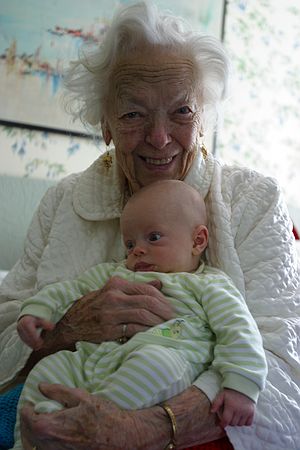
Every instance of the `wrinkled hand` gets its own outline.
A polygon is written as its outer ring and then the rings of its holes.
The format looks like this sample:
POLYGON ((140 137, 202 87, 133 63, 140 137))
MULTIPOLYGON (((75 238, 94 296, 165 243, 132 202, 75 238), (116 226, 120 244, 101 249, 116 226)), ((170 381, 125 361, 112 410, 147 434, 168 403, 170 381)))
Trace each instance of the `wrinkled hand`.
MULTIPOLYGON (((160 281, 154 281, 150 283, 136 283, 127 281, 118 277, 112 277, 101 290, 95 291, 88 294, 76 301, 56 327, 56 332, 61 334, 67 346, 80 340, 98 343, 105 341, 119 339, 123 334, 123 324, 127 324, 126 331, 126 337, 130 338, 138 332, 146 330, 173 317, 173 311, 171 306, 164 296, 160 291, 161 285, 160 281)), ((49 336, 51 340, 51 332, 49 336)))
MULTIPOLYGON (((66 409, 48 414, 36 414, 32 405, 28 404, 24 406, 20 414, 22 443, 25 450, 30 450, 34 447, 38 450, 111 450, 128 450, 144 448, 144 444, 140 444, 138 437, 144 435, 142 424, 136 422, 137 411, 122 411, 111 402, 97 396, 93 396, 81 389, 73 389, 60 385, 40 384, 40 390, 44 395, 63 404, 66 409)), ((155 430, 151 430, 152 436, 155 430)))
POLYGON ((154 280, 148 283, 136 283, 127 281, 119 277, 112 277, 102 289, 90 293, 77 300, 60 321, 56 324, 54 329, 50 331, 43 331, 41 335, 43 345, 32 353, 20 375, 26 376, 38 361, 48 355, 63 350, 75 350, 75 344, 79 341, 87 341, 97 343, 114 340, 123 337, 123 325, 126 325, 126 337, 130 338, 138 332, 147 330, 149 328, 172 318, 174 314, 169 302, 160 291, 161 287, 160 281, 154 280))
MULTIPOLYGON (((34 412, 34 407, 29 404, 23 407, 20 415, 22 443, 25 450, 30 450, 34 447, 39 450, 160 450, 166 447, 171 435, 170 421, 165 412, 160 406, 133 411, 120 410, 116 405, 98 396, 88 394, 85 390, 70 388, 59 385, 43 384, 39 386, 43 395, 64 405, 64 410, 47 414, 38 414, 34 412)), ((222 428, 215 425, 215 416, 209 413, 210 404, 206 396, 194 386, 193 386, 182 393, 168 401, 176 417, 178 430, 178 448, 184 448, 218 439, 224 435, 222 428)))
POLYGON ((22 340, 30 347, 35 350, 37 350, 43 346, 43 340, 40 335, 40 329, 51 331, 55 328, 55 324, 47 320, 29 315, 23 315, 19 320, 17 324, 17 330, 22 340))
POLYGON ((239 392, 234 390, 224 388, 216 397, 212 404, 211 412, 219 414, 220 421, 220 425, 224 428, 229 425, 234 426, 250 426, 253 421, 255 409, 255 403, 251 399, 239 392))

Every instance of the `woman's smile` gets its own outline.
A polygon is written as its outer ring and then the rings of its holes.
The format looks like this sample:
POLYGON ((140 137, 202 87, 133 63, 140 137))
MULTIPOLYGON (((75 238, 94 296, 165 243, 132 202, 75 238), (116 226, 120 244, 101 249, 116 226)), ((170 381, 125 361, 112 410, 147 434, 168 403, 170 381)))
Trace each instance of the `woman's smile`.
POLYGON ((155 157, 139 156, 140 159, 144 162, 147 169, 151 171, 160 170, 169 170, 171 166, 175 161, 177 155, 172 155, 174 156, 155 157))
POLYGON ((167 165, 172 162, 173 158, 174 157, 165 158, 161 159, 157 159, 149 158, 144 158, 144 159, 147 164, 158 166, 165 165, 163 166, 167 165))

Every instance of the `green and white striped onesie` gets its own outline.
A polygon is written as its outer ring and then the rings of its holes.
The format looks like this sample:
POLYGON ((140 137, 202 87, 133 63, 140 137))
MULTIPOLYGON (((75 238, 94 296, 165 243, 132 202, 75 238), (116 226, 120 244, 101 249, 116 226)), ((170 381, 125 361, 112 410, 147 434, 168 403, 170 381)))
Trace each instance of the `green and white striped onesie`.
MULTIPOLYGON (((37 389, 38 382, 60 383, 72 387, 80 387, 114 402, 124 409, 138 409, 154 405, 179 393, 192 384, 196 377, 212 364, 223 376, 223 387, 232 388, 244 393, 255 401, 264 385, 266 374, 266 364, 261 338, 254 320, 250 314, 244 300, 229 278, 221 271, 202 264, 195 273, 185 273, 132 272, 127 269, 123 263, 102 263, 88 270, 76 280, 56 283, 41 290, 38 294, 24 302, 20 315, 31 314, 57 323, 76 300, 89 292, 101 288, 111 276, 118 276, 130 281, 143 282, 158 279, 162 282, 162 291, 173 305, 176 312, 176 318, 138 334, 122 345, 116 342, 106 342, 99 344, 84 342, 77 342, 75 352, 61 351, 45 358, 36 365, 28 377, 20 401, 20 406, 26 401, 32 401, 40 412, 45 406, 47 411, 62 408, 54 402, 47 402, 37 389)), ((16 426, 16 439, 20 435, 16 426)))

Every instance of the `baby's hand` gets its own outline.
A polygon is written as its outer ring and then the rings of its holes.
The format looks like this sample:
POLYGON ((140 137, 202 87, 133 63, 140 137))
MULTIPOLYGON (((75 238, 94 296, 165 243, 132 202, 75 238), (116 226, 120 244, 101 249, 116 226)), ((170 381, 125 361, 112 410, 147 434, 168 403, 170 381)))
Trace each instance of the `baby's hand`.
POLYGON ((30 347, 34 350, 40 349, 43 344, 43 340, 40 336, 39 329, 43 329, 49 331, 53 330, 55 326, 53 323, 44 319, 40 318, 30 315, 23 315, 19 320, 17 324, 17 330, 22 340, 30 347))
POLYGON ((212 404, 211 412, 218 413, 220 420, 220 425, 224 428, 229 425, 234 426, 250 426, 253 421, 255 409, 255 404, 250 398, 243 394, 237 391, 230 389, 225 388, 218 394, 212 404))

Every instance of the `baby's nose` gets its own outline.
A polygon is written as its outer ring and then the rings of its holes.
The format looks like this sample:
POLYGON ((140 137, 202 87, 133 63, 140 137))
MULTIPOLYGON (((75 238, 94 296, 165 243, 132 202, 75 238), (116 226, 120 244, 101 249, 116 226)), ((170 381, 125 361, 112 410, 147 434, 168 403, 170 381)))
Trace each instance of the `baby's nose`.
POLYGON ((144 254, 145 254, 145 249, 139 245, 136 245, 133 251, 134 255, 136 256, 140 256, 144 254))

